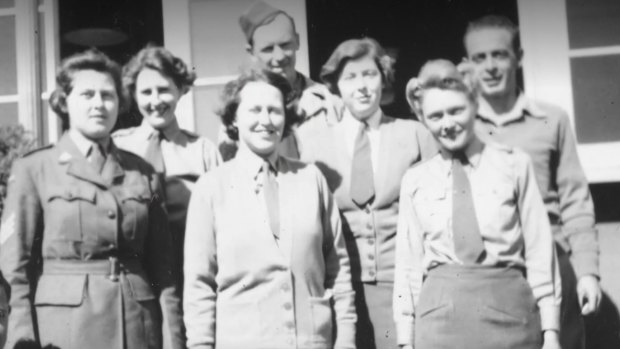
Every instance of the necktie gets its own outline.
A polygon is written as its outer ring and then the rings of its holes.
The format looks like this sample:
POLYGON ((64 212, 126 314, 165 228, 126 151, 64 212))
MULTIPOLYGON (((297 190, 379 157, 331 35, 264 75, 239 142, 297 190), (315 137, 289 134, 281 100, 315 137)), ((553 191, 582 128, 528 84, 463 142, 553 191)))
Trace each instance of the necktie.
POLYGON ((453 236, 456 255, 464 264, 475 264, 481 261, 484 257, 484 247, 478 223, 469 180, 463 168, 463 162, 467 163, 466 156, 455 156, 452 161, 453 191, 453 236))
POLYGON ((95 169, 97 173, 101 173, 102 170, 104 166, 106 159, 105 153, 103 151, 100 145, 98 144, 93 144, 91 147, 89 158, 90 163, 92 164, 95 169))
POLYGON ((144 157, 144 159, 152 165, 157 173, 165 173, 165 167, 161 149, 161 141, 163 137, 163 133, 156 131, 150 135, 148 139, 148 143, 144 157))
POLYGON ((268 161, 265 161, 262 166, 263 178, 263 192, 264 198, 268 212, 271 229, 275 238, 279 238, 280 234, 280 212, 278 183, 277 183, 274 172, 271 167, 268 161))
POLYGON ((364 206, 372 200, 375 194, 374 187, 374 180, 371 155, 371 147, 367 131, 368 127, 364 122, 360 128, 359 132, 356 139, 355 147, 352 164, 352 169, 350 191, 350 195, 353 201, 360 207, 364 206))

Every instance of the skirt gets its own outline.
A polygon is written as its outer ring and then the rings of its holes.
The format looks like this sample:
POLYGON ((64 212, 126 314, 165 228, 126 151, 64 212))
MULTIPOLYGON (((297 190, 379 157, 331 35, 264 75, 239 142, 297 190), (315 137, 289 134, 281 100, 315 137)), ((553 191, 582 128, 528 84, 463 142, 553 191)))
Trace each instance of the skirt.
POLYGON ((529 285, 520 270, 506 267, 443 265, 431 270, 423 284, 416 310, 415 349, 450 349, 454 348, 467 349, 498 349, 502 348, 519 349, 540 349, 542 345, 542 335, 539 311, 529 285))

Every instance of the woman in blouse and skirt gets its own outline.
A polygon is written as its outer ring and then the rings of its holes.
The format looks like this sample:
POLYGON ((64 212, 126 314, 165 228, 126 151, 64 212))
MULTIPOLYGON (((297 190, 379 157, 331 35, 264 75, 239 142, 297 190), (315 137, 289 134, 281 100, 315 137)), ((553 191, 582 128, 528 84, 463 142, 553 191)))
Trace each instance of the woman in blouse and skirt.
POLYGON ((415 343, 415 349, 438 348, 490 349, 503 348, 559 348, 558 336, 561 289, 552 236, 545 209, 537 187, 529 158, 521 150, 481 141, 473 131, 477 107, 475 90, 465 83, 453 66, 437 67, 437 61, 424 66, 417 82, 409 85, 408 98, 440 146, 440 153, 426 162, 409 170, 404 177, 401 188, 397 239, 394 310, 400 345, 408 349, 415 343), (415 341, 413 328, 415 321, 415 341))

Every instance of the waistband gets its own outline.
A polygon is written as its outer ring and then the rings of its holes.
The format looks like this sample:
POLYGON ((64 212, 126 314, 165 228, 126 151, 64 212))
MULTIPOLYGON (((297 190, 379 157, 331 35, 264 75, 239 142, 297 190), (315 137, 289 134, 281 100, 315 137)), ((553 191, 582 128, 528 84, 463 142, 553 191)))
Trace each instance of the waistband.
POLYGON ((510 279, 524 276, 524 271, 522 268, 513 266, 500 266, 478 265, 442 264, 430 269, 428 273, 428 277, 450 278, 469 279, 477 279, 481 278, 490 279, 510 279))
POLYGON ((134 259, 120 260, 116 257, 110 257, 106 260, 43 260, 43 274, 68 274, 77 275, 81 274, 106 275, 114 281, 118 280, 119 275, 128 273, 133 274, 137 274, 143 272, 142 264, 140 260, 134 259))

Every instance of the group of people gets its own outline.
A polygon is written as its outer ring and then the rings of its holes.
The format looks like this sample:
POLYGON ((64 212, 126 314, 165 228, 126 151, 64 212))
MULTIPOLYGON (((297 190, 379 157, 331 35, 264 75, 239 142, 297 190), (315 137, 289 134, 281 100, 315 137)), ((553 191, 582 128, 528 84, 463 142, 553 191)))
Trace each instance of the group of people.
POLYGON ((346 40, 338 46, 320 70, 322 85, 294 70, 299 40, 294 21, 286 12, 258 0, 239 19, 254 65, 224 87, 218 112, 223 124, 217 144, 179 127, 174 113, 178 100, 191 88, 195 75, 184 62, 162 47, 145 47, 123 67, 92 48, 63 60, 50 103, 66 130, 58 142, 30 153, 14 163, 0 229, 0 268, 9 285, 10 312, 0 309, 0 323, 8 327, 9 348, 24 340, 54 348, 347 348, 370 349, 405 348, 584 348, 583 316, 596 312, 600 302, 597 240, 592 202, 566 115, 552 106, 530 100, 517 88, 516 77, 522 55, 516 26, 504 17, 486 16, 471 23, 464 34, 465 60, 457 66, 446 60, 428 61, 404 91, 419 121, 385 115, 381 106, 385 90, 393 86, 393 61, 377 41, 367 38, 346 40), (140 113, 141 125, 112 132, 120 114, 140 113))

